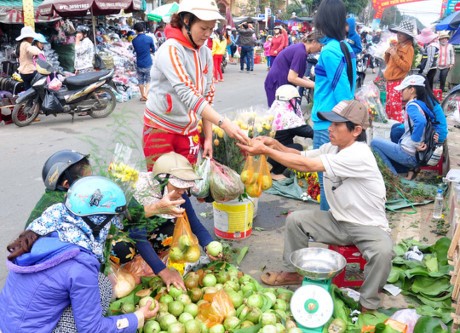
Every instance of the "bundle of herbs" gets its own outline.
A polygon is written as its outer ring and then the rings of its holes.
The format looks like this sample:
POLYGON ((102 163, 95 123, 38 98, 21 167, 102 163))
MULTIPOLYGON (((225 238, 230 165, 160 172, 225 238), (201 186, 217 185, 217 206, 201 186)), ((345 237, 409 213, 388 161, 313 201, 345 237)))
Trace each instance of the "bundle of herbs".
POLYGON ((414 203, 421 202, 428 200, 432 200, 436 193, 436 189, 424 185, 423 183, 417 184, 413 181, 408 181, 403 179, 397 175, 394 175, 379 156, 374 153, 379 169, 383 177, 386 189, 387 200, 393 200, 398 199, 402 197, 414 203))

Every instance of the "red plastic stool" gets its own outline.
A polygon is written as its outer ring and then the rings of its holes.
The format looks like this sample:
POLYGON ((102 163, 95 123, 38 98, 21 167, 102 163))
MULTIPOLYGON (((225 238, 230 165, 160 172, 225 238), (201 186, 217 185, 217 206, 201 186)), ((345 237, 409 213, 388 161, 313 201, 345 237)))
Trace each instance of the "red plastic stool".
POLYGON ((444 156, 443 154, 439 160, 438 164, 434 166, 425 166, 419 168, 422 170, 428 170, 437 171, 438 175, 443 175, 443 170, 444 156))
POLYGON ((443 93, 441 89, 433 89, 433 92, 434 96, 439 100, 437 101, 442 101, 442 93, 443 93))
MULTIPOLYGON (((329 245, 329 249, 337 252, 344 256, 348 264, 353 263, 358 263, 361 270, 364 270, 364 266, 366 265, 366 260, 362 256, 358 248, 353 245, 347 246, 329 245)), ((363 280, 346 280, 346 266, 342 272, 333 278, 332 282, 339 287, 359 287, 363 284, 363 280)))

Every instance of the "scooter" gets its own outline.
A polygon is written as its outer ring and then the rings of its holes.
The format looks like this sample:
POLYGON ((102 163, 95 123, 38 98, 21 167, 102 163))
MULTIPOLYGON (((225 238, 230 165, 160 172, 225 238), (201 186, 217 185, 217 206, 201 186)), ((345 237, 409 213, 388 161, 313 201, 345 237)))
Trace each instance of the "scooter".
POLYGON ((50 75, 54 72, 52 66, 45 61, 39 59, 37 62, 37 73, 31 82, 32 87, 20 95, 17 100, 12 115, 12 119, 15 124, 20 127, 26 126, 33 122, 41 111, 47 116, 51 114, 56 115, 62 113, 70 114, 73 118, 75 113, 86 113, 93 118, 103 118, 112 113, 116 105, 116 97, 112 91, 107 85, 111 85, 117 92, 117 88, 112 80, 114 71, 104 70, 96 72, 85 73, 70 77, 65 78, 59 91, 52 90, 48 86, 50 75))
POLYGON ((360 88, 364 83, 364 82, 366 75, 367 65, 363 54, 361 53, 357 55, 356 60, 356 69, 357 73, 356 84, 356 88, 360 88))
POLYGON ((447 94, 442 101, 441 105, 445 115, 448 116, 453 116, 456 121, 460 122, 459 114, 460 106, 460 84, 455 86, 447 93, 447 94))

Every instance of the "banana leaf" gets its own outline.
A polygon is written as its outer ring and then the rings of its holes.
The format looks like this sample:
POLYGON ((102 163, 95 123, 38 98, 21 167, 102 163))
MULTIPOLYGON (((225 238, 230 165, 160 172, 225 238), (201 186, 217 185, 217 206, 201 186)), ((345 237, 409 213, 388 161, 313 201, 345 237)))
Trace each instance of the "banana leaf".
POLYGON ((421 315, 422 316, 427 316, 431 318, 432 318, 436 317, 441 319, 443 323, 448 324, 452 319, 451 314, 453 310, 445 308, 441 309, 433 309, 432 307, 423 305, 417 308, 417 314, 421 315))
POLYGON ((443 266, 448 265, 447 253, 451 243, 451 239, 450 239, 446 237, 442 237, 430 248, 431 252, 436 253, 439 263, 440 266, 443 266))
POLYGON ((427 295, 434 296, 440 295, 442 293, 450 290, 450 279, 446 277, 444 278, 438 278, 434 279, 429 277, 421 276, 417 276, 414 280, 411 289, 414 293, 420 293, 422 292, 427 295))
POLYGON ((437 318, 431 318, 427 316, 422 316, 424 317, 419 318, 414 328, 414 332, 421 333, 447 333, 448 331, 443 329, 440 320, 437 318))
POLYGON ((397 282, 398 280, 403 279, 404 279, 405 275, 405 270, 399 267, 395 266, 393 266, 388 277, 387 282, 392 284, 397 282))

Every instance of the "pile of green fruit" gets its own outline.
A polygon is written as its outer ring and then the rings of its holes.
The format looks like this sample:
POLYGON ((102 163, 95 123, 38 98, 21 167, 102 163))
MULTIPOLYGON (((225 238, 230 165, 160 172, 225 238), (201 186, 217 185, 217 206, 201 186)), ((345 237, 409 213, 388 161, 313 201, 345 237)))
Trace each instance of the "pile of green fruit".
MULTIPOLYGON (((185 274, 184 280, 187 290, 185 291, 172 286, 168 291, 159 277, 142 278, 142 282, 134 290, 130 295, 112 302, 109 311, 113 314, 134 312, 137 308, 153 300, 159 303, 159 311, 156 317, 146 321, 142 333, 223 333, 227 332, 242 333, 301 333, 291 316, 289 304, 293 291, 282 288, 264 288, 252 277, 241 272, 234 266, 224 262, 214 262, 204 268, 185 274), (205 304, 212 301, 212 296, 223 290, 233 305, 231 309, 221 321, 211 323, 203 319, 203 309, 205 304)), ((157 303, 153 302, 151 306, 155 307, 157 303)))

